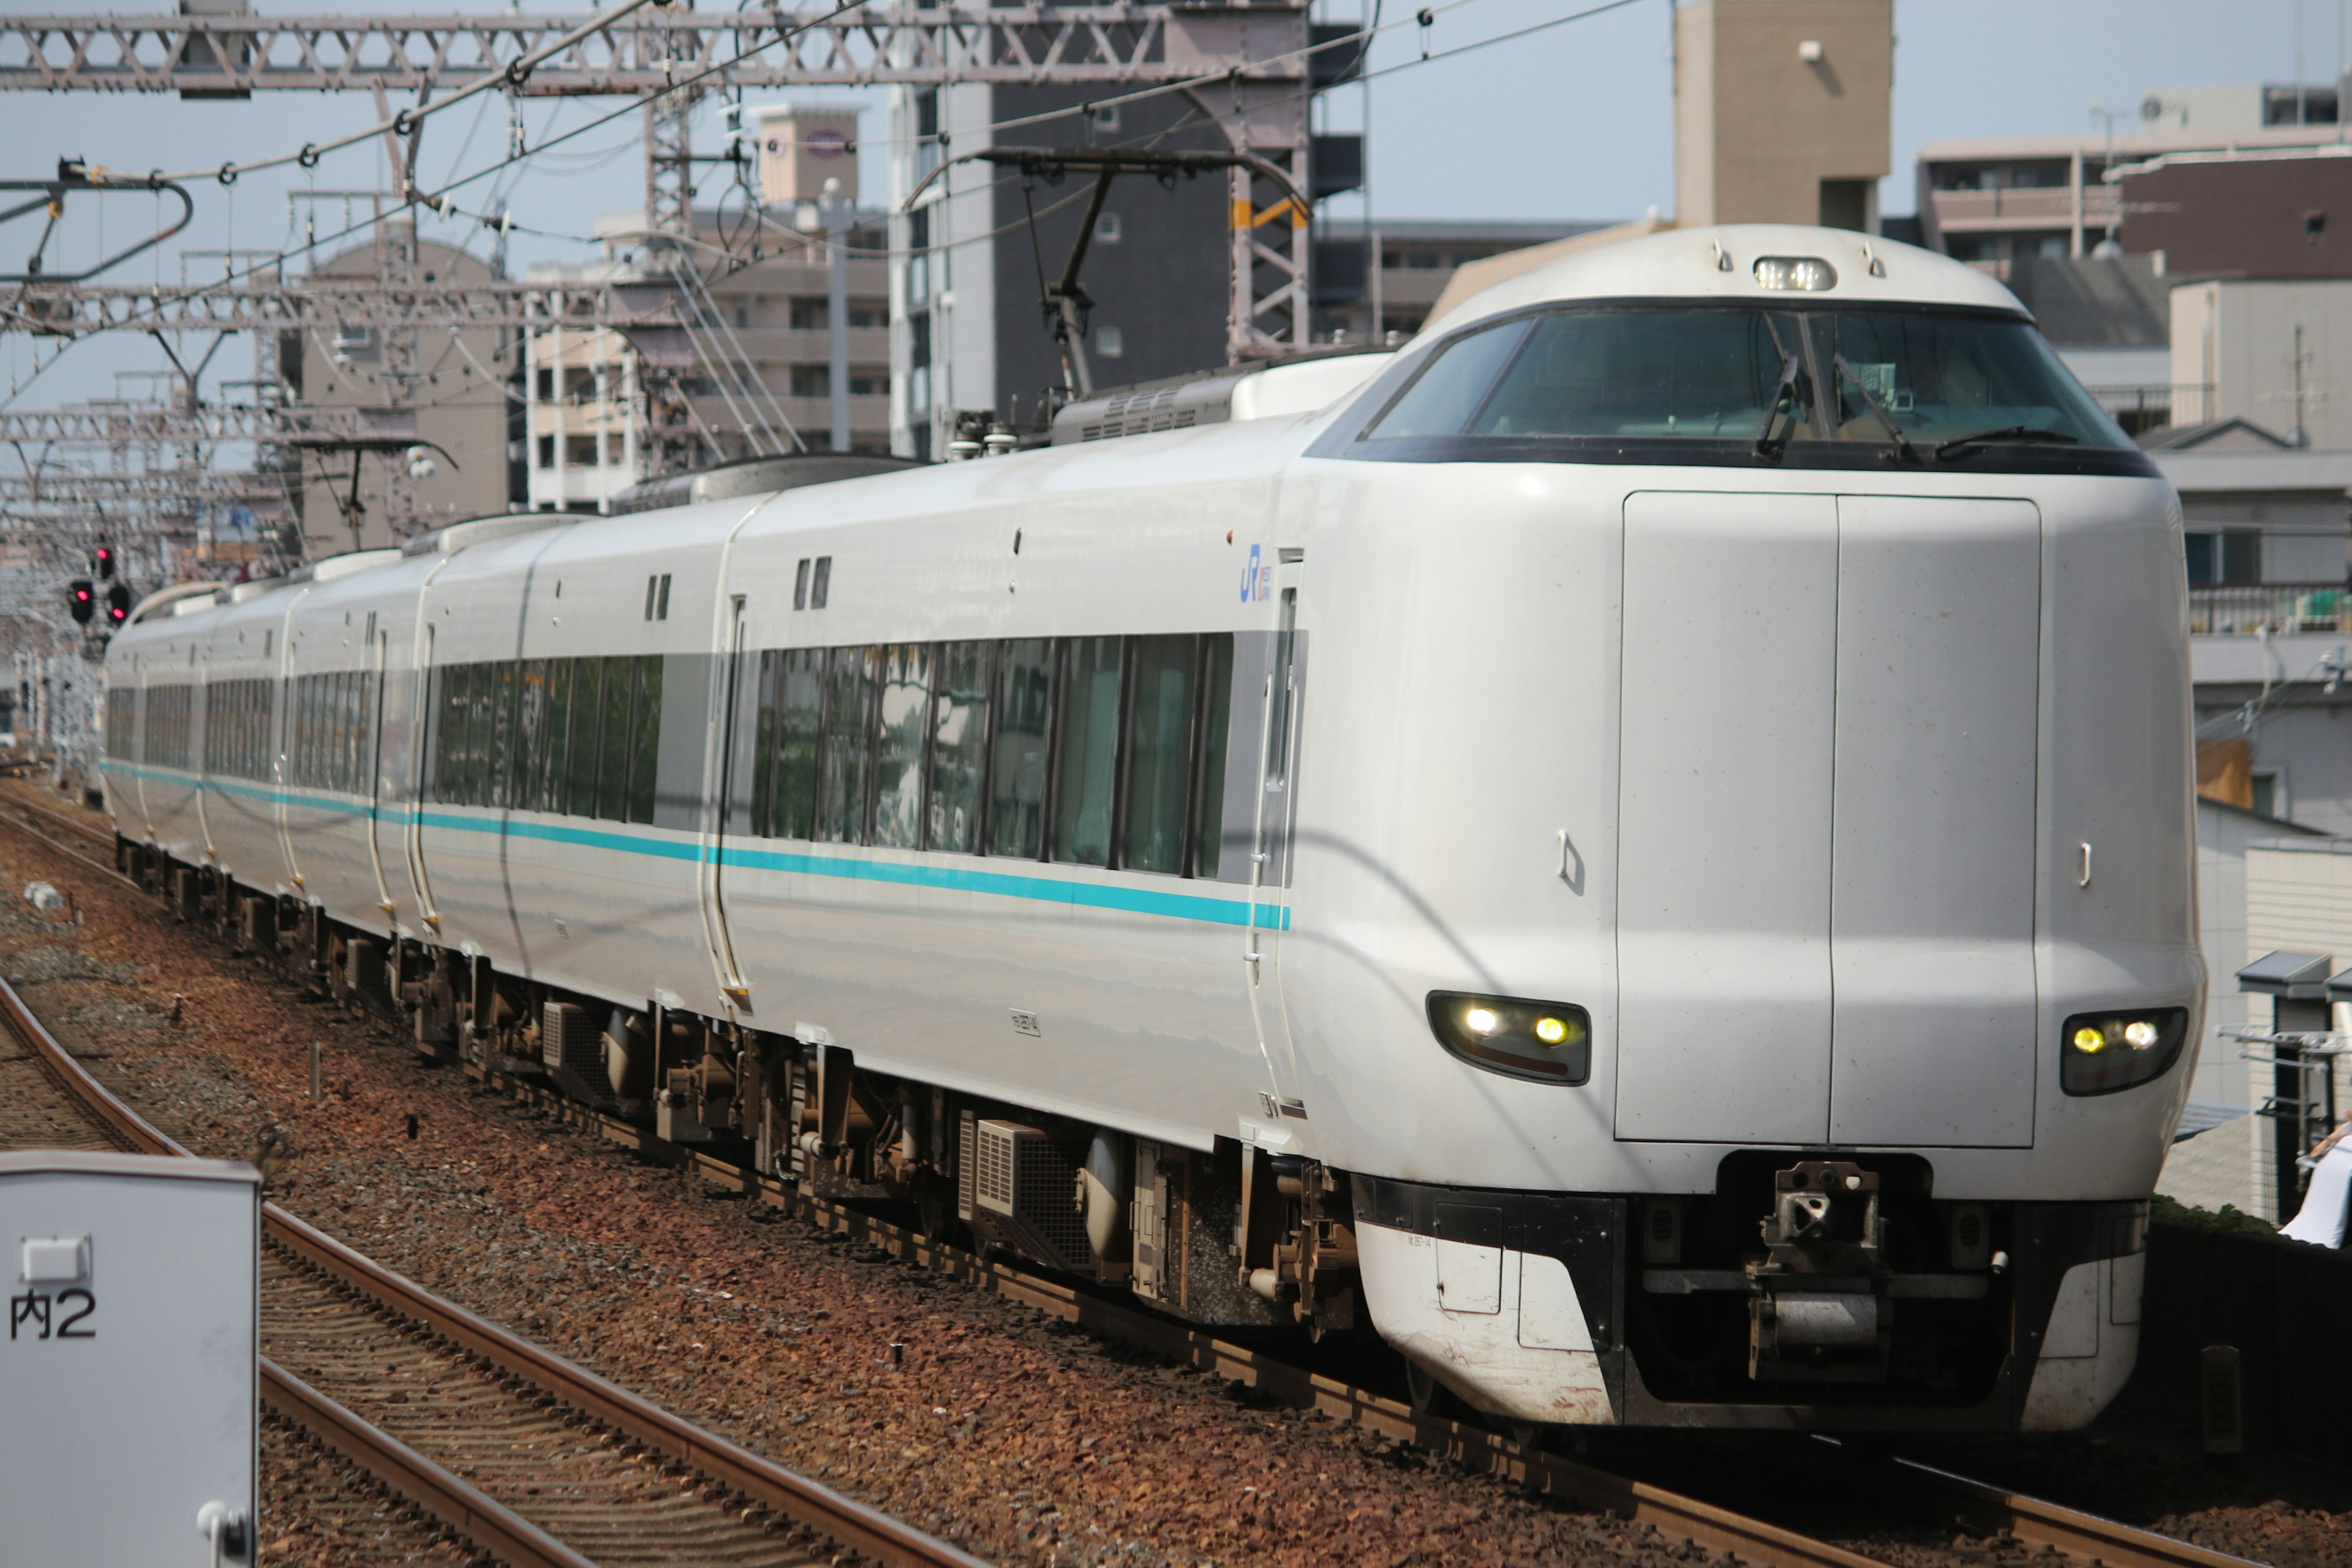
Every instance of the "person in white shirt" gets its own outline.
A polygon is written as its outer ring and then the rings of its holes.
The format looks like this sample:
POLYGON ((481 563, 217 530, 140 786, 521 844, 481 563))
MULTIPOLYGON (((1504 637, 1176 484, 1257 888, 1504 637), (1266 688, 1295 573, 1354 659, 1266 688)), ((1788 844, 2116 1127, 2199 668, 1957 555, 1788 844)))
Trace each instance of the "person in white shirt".
POLYGON ((2315 1144, 2311 1152, 2318 1162, 2298 1214, 2279 1234, 2293 1239, 2332 1248, 2341 1247, 2347 1231, 2347 1207, 2352 1207, 2352 1117, 2348 1117, 2334 1131, 2315 1144))

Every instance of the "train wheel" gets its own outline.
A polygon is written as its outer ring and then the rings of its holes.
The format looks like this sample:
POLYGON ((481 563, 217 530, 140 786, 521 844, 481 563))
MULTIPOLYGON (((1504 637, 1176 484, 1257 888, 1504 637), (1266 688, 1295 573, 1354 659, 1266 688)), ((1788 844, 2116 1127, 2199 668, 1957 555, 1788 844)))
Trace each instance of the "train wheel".
POLYGON ((1465 1409, 1455 1394, 1418 1363, 1408 1360, 1406 1368, 1407 1386, 1411 1408, 1415 1415, 1436 1419, 1457 1419, 1465 1409))

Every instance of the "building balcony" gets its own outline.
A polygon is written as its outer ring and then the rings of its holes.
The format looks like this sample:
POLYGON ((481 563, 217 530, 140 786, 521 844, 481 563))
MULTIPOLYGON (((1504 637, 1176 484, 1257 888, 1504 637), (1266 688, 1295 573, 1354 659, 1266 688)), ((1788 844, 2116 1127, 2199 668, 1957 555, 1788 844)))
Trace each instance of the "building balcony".
MULTIPOLYGON (((2074 192, 2063 186, 1975 191, 1936 191, 1931 194, 1937 227, 1947 234, 2071 228, 2075 219, 2074 192)), ((2115 188, 2103 184, 2084 187, 2082 218, 2086 227, 2105 228, 2120 221, 2120 210, 2115 188)))
POLYGON ((2243 637, 2352 633, 2352 584, 2335 582, 2192 587, 2189 592, 2190 631, 2197 636, 2243 637))

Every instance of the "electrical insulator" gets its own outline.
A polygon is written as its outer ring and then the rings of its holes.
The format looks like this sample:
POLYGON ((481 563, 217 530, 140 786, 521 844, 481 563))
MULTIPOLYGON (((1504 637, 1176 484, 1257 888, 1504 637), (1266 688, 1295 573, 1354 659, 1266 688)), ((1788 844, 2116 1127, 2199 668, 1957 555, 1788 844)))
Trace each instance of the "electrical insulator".
POLYGON ((126 622, 132 607, 131 595, 126 584, 116 581, 106 593, 107 616, 110 625, 118 626, 126 622))
POLYGON ((88 580, 75 580, 69 584, 69 607, 72 617, 77 623, 88 624, 92 620, 96 603, 93 584, 88 580))

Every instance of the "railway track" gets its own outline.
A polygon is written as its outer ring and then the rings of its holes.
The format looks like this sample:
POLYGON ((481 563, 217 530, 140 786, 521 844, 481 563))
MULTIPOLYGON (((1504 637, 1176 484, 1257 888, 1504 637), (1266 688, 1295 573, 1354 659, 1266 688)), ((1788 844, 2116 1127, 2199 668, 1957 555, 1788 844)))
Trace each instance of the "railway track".
MULTIPOLYGON (((786 1568, 835 1561, 845 1551, 893 1568, 982 1568, 981 1560, 704 1430, 395 1276, 274 1205, 264 1205, 261 1386, 263 1405, 480 1548, 516 1568, 574 1568, 690 1562, 717 1568, 786 1568)), ((189 1152, 133 1113, 77 1063, 3 982, 0 1013, 12 1054, 0 1055, 0 1078, 14 1100, 48 1106, 37 1121, 0 1124, 0 1146, 111 1148, 173 1156, 189 1152)))
MULTIPOLYGON (((353 1318, 408 1319, 425 1361, 351 1362, 338 1388, 362 1409, 389 1413, 389 1426, 430 1436, 461 1368, 488 1377, 503 1399, 479 1396, 516 1451, 543 1458, 495 1464, 499 1478, 541 1488, 535 1499, 567 1490, 545 1467, 616 1454, 646 1469, 578 1482, 581 1528, 591 1539, 612 1523, 638 1530, 648 1517, 629 1503, 647 1474, 665 1478, 664 1506, 697 1526, 751 1510, 798 1520, 792 1497, 771 1489, 779 1477, 844 1500, 399 1279, 274 1206, 268 1211, 266 1279, 289 1305, 266 1307, 265 1343, 328 1335, 317 1365, 342 1364, 326 1324, 353 1318), (698 1512, 678 1482, 689 1476, 725 1505, 698 1512), (424 1387, 432 1400, 399 1399, 424 1387)), ((548 1115, 882 1252, 1286 1403, 1422 1448, 1531 1490, 1648 1525, 1664 1535, 1769 1568, 1879 1568, 1875 1559, 1696 1497, 1583 1463, 1468 1422, 1417 1413, 1405 1404, 1045 1275, 965 1251, 706 1153, 662 1141, 636 1123, 580 1105, 537 1082, 468 1064, 468 1075, 548 1115)), ((1899 1458, 1891 1461, 1906 1492, 1920 1497, 1939 1525, 2110 1568, 2248 1568, 2245 1560, 1899 1458)), ((93 867, 44 832, 37 817, 93 841, 99 831, 0 786, 0 798, 26 816, 0 811, 0 822, 93 867)), ((434 1504, 395 1467, 373 1472, 448 1522, 469 1504, 464 1494, 434 1504)), ((0 1019, 20 1037, 38 1028, 12 993, 0 985, 0 1019)), ((346 1453, 329 1431, 339 1419, 362 1428, 362 1416, 319 1395, 341 1415, 314 1415, 304 1425, 346 1453)), ((512 1562, 661 1561, 631 1555, 531 1557, 517 1553, 512 1562)), ((898 1556, 853 1542, 883 1563, 971 1562, 964 1557, 898 1556)), ((809 1556, 736 1557, 698 1548, 704 1562, 806 1562, 809 1556)))

